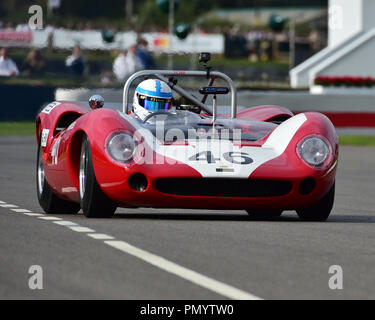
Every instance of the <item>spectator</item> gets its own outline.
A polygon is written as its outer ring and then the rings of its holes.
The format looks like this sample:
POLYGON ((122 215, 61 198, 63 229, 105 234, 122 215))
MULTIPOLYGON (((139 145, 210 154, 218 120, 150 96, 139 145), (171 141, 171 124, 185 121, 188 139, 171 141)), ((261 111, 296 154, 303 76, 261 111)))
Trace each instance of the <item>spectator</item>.
POLYGON ((71 72, 75 75, 80 76, 82 76, 85 70, 86 64, 86 60, 82 57, 80 48, 78 45, 73 48, 72 55, 69 56, 66 60, 66 66, 70 68, 71 72))
POLYGON ((113 71, 115 75, 117 80, 121 82, 125 80, 132 74, 138 71, 143 69, 142 63, 136 53, 137 49, 136 45, 133 45, 126 51, 121 52, 119 56, 115 60, 113 66, 113 71))
POLYGON ((125 80, 128 77, 129 73, 126 60, 127 52, 126 50, 125 50, 121 52, 115 60, 113 64, 113 73, 114 73, 117 80, 121 82, 125 80))
POLYGON ((32 49, 34 50, 31 50, 27 56, 27 57, 23 64, 23 68, 22 68, 25 73, 29 75, 40 75, 44 72, 46 65, 46 61, 41 51, 37 49, 32 49))
POLYGON ((137 51, 137 55, 142 63, 143 69, 155 69, 156 67, 154 60, 151 54, 147 49, 148 43, 144 38, 140 38, 138 42, 137 51))
POLYGON ((11 76, 15 76, 19 75, 19 71, 16 64, 15 63, 12 59, 7 56, 7 50, 6 48, 2 48, 0 52, 0 76, 4 76, 8 77, 11 76))
POLYGON ((137 47, 136 45, 132 45, 128 50, 128 52, 126 58, 126 64, 128 71, 129 75, 134 73, 138 71, 143 69, 143 67, 142 63, 140 59, 137 55, 137 47))

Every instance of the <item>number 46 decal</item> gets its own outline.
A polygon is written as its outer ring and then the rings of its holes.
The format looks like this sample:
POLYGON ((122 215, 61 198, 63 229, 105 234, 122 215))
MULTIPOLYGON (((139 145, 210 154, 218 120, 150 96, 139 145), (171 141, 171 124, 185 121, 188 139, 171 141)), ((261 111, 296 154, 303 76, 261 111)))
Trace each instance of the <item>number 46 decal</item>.
MULTIPOLYGON (((244 165, 251 164, 253 161, 253 159, 249 157, 249 155, 245 153, 241 152, 227 152, 223 154, 223 158, 230 163, 244 165)), ((220 158, 215 158, 211 151, 205 151, 196 154, 189 158, 190 161, 205 161, 210 164, 220 160, 220 158)))

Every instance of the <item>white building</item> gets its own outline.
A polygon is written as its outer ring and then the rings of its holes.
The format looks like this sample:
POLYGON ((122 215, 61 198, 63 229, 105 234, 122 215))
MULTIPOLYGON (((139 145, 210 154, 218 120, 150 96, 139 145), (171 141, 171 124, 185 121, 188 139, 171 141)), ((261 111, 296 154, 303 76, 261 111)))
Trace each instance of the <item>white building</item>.
POLYGON ((301 88, 308 87, 312 85, 316 76, 322 75, 327 76, 368 76, 375 77, 375 65, 374 61, 375 53, 375 0, 329 0, 329 24, 328 47, 318 53, 301 64, 292 69, 290 73, 291 81, 291 86, 295 88, 301 88))

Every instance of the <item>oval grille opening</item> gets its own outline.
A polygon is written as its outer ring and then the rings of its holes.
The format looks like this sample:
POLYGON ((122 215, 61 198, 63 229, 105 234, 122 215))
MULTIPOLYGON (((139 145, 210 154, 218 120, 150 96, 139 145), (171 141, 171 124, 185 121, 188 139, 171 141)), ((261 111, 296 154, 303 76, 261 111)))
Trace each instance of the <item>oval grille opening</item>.
POLYGON ((287 181, 265 180, 237 179, 205 178, 161 178, 156 180, 155 185, 156 189, 161 192, 164 193, 176 195, 197 196, 239 197, 268 197, 281 196, 289 193, 292 188, 292 183, 287 181))

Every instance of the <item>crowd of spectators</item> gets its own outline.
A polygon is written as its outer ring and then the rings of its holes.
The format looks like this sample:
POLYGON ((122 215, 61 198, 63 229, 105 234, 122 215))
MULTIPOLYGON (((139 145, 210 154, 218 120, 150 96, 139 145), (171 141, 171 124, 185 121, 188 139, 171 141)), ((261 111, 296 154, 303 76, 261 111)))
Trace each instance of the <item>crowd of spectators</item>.
MULTIPOLYGON (((42 52, 53 52, 53 41, 48 42, 47 49, 32 49, 23 62, 16 58, 17 63, 8 56, 6 48, 1 50, 0 63, 0 77, 8 77, 20 75, 34 77, 39 77, 48 74, 69 74, 74 77, 82 77, 89 74, 101 75, 100 80, 104 83, 110 83, 114 81, 123 82, 132 74, 137 71, 147 69, 157 69, 152 54, 148 49, 148 42, 143 38, 139 38, 136 43, 118 53, 114 59, 111 67, 107 63, 89 63, 78 45, 74 47, 71 54, 65 58, 65 67, 62 61, 48 61, 42 52)), ((281 58, 285 59, 289 52, 289 30, 277 33, 267 30, 241 29, 238 25, 224 30, 225 47, 224 54, 226 58, 246 58, 253 62, 262 61, 277 60, 279 52, 285 55, 281 58), (279 48, 275 50, 275 39, 279 48)), ((308 54, 319 51, 327 44, 317 30, 312 30, 309 36, 299 40, 299 44, 304 43, 304 49, 308 54)), ((15 26, 11 23, 0 23, 0 30, 13 30, 23 31, 27 29, 28 25, 19 25, 15 26)), ((74 25, 67 24, 66 29, 83 30, 93 30, 91 24, 87 22, 74 25)), ((105 51, 104 55, 112 55, 113 51, 105 51)), ((54 27, 49 26, 45 29, 51 29, 53 34, 54 27)))
MULTIPOLYGON (((223 31, 225 42, 225 56, 231 58, 248 57, 251 61, 263 60, 267 60, 271 59, 273 47, 272 42, 275 41, 278 43, 279 50, 289 52, 290 33, 288 29, 281 32, 275 32, 268 30, 258 30, 254 29, 246 30, 240 30, 237 26, 230 29, 228 28, 223 31)), ((327 41, 318 30, 313 28, 307 36, 297 36, 295 40, 297 44, 305 46, 312 54, 321 50, 327 45, 327 41)))
MULTIPOLYGON (((123 82, 132 74, 140 70, 156 68, 155 62, 152 55, 147 48, 147 41, 141 37, 137 42, 126 50, 121 51, 117 57, 114 60, 112 68, 112 73, 109 74, 107 70, 102 72, 105 77, 106 81, 109 82, 113 79, 119 82, 123 82)), ((21 74, 25 76, 42 76, 45 72, 48 62, 41 49, 32 49, 28 54, 21 66, 21 73, 14 61, 9 57, 7 48, 2 48, 0 52, 0 76, 5 77, 17 76, 21 74)), ((73 48, 71 55, 68 56, 65 61, 65 66, 70 74, 75 77, 81 77, 87 74, 88 62, 82 53, 81 49, 78 45, 73 48)))
POLYGON ((116 78, 116 80, 122 82, 128 78, 132 74, 137 71, 145 69, 154 69, 156 66, 153 58, 151 54, 147 48, 147 41, 142 38, 138 40, 137 44, 132 46, 127 50, 122 51, 115 60, 113 64, 113 72, 116 78))

